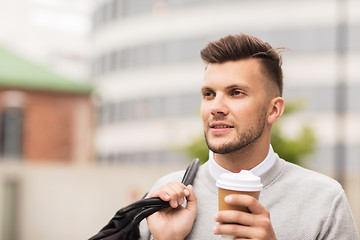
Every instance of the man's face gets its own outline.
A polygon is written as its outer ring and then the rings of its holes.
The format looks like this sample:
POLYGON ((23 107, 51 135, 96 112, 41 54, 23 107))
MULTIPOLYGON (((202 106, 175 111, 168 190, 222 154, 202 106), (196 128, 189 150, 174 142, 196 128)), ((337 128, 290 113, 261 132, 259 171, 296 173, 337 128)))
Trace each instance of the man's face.
POLYGON ((260 68, 260 62, 256 59, 245 59, 247 60, 230 61, 219 64, 210 64, 205 72, 204 82, 202 88, 202 98, 201 111, 204 127, 205 136, 209 149, 216 153, 224 154, 233 152, 255 142, 258 138, 262 136, 266 123, 267 115, 268 97, 266 93, 265 82, 265 77, 260 68))

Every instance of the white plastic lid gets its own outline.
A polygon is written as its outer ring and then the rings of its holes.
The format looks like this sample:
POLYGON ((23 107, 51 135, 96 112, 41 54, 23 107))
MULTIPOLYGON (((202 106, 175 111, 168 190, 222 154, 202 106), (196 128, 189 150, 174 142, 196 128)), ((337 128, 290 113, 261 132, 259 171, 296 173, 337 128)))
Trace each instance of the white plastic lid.
POLYGON ((260 191, 264 188, 261 182, 261 178, 251 173, 253 172, 246 170, 242 170, 238 173, 225 173, 221 174, 220 178, 216 181, 216 186, 219 188, 236 191, 240 191, 253 192, 260 191))

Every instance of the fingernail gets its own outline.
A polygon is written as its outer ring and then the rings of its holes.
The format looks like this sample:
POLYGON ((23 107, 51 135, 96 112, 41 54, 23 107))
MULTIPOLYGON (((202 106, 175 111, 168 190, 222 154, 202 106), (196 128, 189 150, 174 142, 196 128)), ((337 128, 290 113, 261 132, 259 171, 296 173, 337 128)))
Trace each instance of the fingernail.
POLYGON ((177 201, 171 201, 171 204, 170 204, 173 208, 177 208, 178 206, 178 205, 177 201))
POLYGON ((169 200, 170 198, 171 197, 167 194, 164 196, 165 200, 169 200))
POLYGON ((214 216, 214 219, 216 222, 218 214, 216 213, 214 216))
POLYGON ((188 189, 184 189, 185 196, 186 195, 190 195, 190 193, 188 189))
POLYGON ((227 202, 230 202, 232 198, 229 194, 228 196, 226 196, 224 200, 227 202))

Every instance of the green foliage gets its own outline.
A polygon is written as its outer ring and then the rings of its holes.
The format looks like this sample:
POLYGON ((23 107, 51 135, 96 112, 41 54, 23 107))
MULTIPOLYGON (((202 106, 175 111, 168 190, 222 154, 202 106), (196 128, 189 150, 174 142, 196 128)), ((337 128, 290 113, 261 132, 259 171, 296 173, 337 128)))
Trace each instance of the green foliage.
MULTIPOLYGON (((301 126, 301 130, 296 137, 289 137, 282 131, 281 127, 281 119, 279 122, 272 126, 271 143, 275 152, 282 158, 290 162, 300 165, 302 165, 303 160, 306 155, 314 152, 315 148, 316 141, 314 132, 309 126, 305 125, 301 126)), ((286 109, 282 117, 283 120, 289 115, 295 112, 304 106, 301 102, 296 103, 292 102, 287 104, 286 109)))
MULTIPOLYGON (((281 126, 281 120, 279 122, 273 125, 271 139, 271 143, 273 147, 275 152, 278 153, 280 157, 290 162, 301 165, 303 160, 306 155, 311 153, 314 151, 316 142, 315 135, 312 129, 308 125, 300 126, 301 130, 296 137, 289 137, 282 131, 281 126)), ((191 158, 195 157, 199 158, 201 163, 207 162, 209 152, 203 135, 201 134, 193 139, 190 143, 183 148, 184 152, 191 158)), ((281 119, 285 119, 286 117, 294 113, 299 110, 303 107, 303 102, 288 102, 284 113, 281 119)))
POLYGON ((205 141, 205 139, 203 135, 198 135, 200 136, 195 137, 189 144, 184 147, 184 150, 187 155, 191 158, 199 158, 201 164, 205 163, 208 159, 209 155, 209 150, 205 141))

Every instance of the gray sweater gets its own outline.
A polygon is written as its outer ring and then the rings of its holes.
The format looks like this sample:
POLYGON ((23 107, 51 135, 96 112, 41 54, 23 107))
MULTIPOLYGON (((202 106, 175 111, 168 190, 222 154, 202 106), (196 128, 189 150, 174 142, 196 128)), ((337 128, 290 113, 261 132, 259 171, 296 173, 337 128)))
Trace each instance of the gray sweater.
MULTIPOLYGON (((278 158, 272 168, 263 174, 261 178, 264 188, 260 195, 259 201, 270 211, 271 220, 276 236, 278 240, 287 239, 297 239, 302 240, 325 239, 352 240, 359 239, 357 234, 355 224, 344 191, 339 183, 330 178, 315 172, 300 167, 278 158)), ((193 184, 195 193, 198 199, 198 206, 197 215, 191 233, 185 238, 189 240, 205 240, 220 239, 220 236, 213 235, 212 230, 216 223, 213 218, 218 209, 217 189, 215 185, 215 179, 211 176, 207 162, 201 166, 193 184)), ((167 175, 156 182, 152 191, 169 182, 177 181, 181 181, 184 170, 167 175)), ((141 239, 145 240, 150 238, 150 234, 145 221, 141 222, 141 239)))

